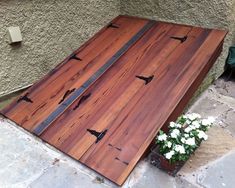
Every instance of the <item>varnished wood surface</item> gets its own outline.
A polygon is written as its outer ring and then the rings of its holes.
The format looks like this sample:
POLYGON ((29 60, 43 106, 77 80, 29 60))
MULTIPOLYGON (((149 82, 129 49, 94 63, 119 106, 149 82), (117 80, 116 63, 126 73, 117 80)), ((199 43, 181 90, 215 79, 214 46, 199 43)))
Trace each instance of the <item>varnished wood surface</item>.
MULTIPOLYGON (((100 78, 90 88, 84 92, 82 96, 89 96, 75 109, 81 99, 81 96, 70 106, 44 131, 40 137, 47 142, 101 174, 119 185, 124 182, 159 130, 165 123, 176 118, 182 111, 221 52, 223 42, 226 32, 218 30, 205 29, 196 27, 159 22, 158 22, 149 30, 100 78), (86 130, 89 129, 99 132, 107 130, 105 136, 96 144, 96 137, 86 130), (147 84, 135 76, 154 76, 151 82, 147 84), (182 42, 170 37, 182 37, 187 36, 186 40, 182 42)), ((15 101, 1 113, 26 129, 31 131, 51 113, 56 109, 65 92, 74 88, 79 88, 83 82, 91 76, 148 22, 149 20, 124 16, 120 16, 111 21, 120 28, 104 28, 75 52, 81 61, 73 59, 68 62, 68 57, 50 73, 26 92, 33 103, 23 101, 19 102, 15 101)))

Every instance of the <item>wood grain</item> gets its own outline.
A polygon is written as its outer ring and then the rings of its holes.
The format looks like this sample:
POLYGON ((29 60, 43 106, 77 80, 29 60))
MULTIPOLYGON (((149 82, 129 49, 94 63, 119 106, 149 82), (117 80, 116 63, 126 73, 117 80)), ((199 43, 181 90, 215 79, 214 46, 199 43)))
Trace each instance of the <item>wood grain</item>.
MULTIPOLYGON (((221 52, 224 38, 227 32, 223 31, 162 22, 158 22, 149 30, 110 68, 74 102, 41 134, 40 138, 119 185, 123 184, 125 180, 153 140, 159 129, 164 128, 168 121, 174 120, 179 116, 221 52), (86 130, 90 129, 97 132, 107 131, 103 138, 97 142, 97 137, 86 130), (140 77, 152 77, 154 78, 147 84, 140 77), (176 39, 186 37, 183 41, 176 39)), ((25 92, 33 103, 23 101, 19 102, 15 101, 1 113, 24 128, 30 131, 34 129, 57 108, 65 93, 79 87, 91 76, 149 21, 144 19, 126 16, 119 16, 111 22, 119 26, 119 28, 109 28, 105 27, 79 49, 74 52, 82 61, 67 58, 51 72, 25 92)), ((64 100, 69 97, 65 95, 64 100)))

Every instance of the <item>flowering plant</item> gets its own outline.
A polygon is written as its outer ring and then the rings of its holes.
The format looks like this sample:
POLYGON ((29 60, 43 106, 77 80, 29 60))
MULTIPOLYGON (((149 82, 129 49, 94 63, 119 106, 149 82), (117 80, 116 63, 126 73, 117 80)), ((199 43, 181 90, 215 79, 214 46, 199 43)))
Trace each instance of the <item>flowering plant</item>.
POLYGON ((168 127, 169 129, 167 134, 160 130, 158 135, 156 139, 156 143, 158 144, 160 154, 170 161, 170 163, 174 163, 177 161, 187 161, 190 156, 200 145, 203 140, 207 140, 208 136, 205 132, 207 131, 210 126, 212 126, 214 119, 213 117, 209 117, 206 119, 202 119, 200 115, 195 113, 193 113, 189 114, 183 115, 178 118, 176 122, 170 122, 169 126, 168 127))

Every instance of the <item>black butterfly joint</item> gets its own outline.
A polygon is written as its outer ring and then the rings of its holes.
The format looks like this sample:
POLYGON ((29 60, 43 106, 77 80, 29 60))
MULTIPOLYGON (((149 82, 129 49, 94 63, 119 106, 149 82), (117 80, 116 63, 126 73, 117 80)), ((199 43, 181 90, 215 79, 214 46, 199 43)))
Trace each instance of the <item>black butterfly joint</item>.
POLYGON ((70 90, 68 90, 66 91, 63 97, 58 104, 61 104, 66 98, 68 96, 73 92, 75 91, 75 88, 74 88, 70 90))
POLYGON ((182 43, 186 41, 188 37, 189 36, 179 37, 171 36, 173 37, 169 37, 176 40, 178 40, 182 43))
POLYGON ((145 85, 146 85, 151 82, 154 77, 154 75, 148 76, 150 77, 139 76, 137 75, 136 77, 145 81, 145 85))
POLYGON ((90 94, 84 95, 82 96, 75 107, 72 109, 75 110, 87 99, 91 96, 91 93, 88 93, 90 94))
POLYGON ((97 143, 104 137, 108 130, 107 129, 101 132, 98 132, 94 130, 88 129, 87 130, 88 132, 93 135, 97 138, 95 143, 97 143))
POLYGON ((20 97, 17 101, 17 103, 22 102, 20 101, 25 101, 31 103, 33 103, 33 101, 28 97, 29 93, 24 94, 26 95, 20 97))
POLYGON ((129 163, 125 161, 120 160, 117 156, 115 159, 116 160, 117 160, 121 162, 126 165, 129 165, 129 163))
POLYGON ((77 55, 73 53, 69 58, 68 61, 70 61, 72 59, 79 60, 77 61, 82 61, 82 59, 78 57, 77 56, 77 55))
POLYGON ((118 150, 118 151, 122 151, 122 149, 112 145, 112 144, 109 143, 108 146, 112 147, 118 150))

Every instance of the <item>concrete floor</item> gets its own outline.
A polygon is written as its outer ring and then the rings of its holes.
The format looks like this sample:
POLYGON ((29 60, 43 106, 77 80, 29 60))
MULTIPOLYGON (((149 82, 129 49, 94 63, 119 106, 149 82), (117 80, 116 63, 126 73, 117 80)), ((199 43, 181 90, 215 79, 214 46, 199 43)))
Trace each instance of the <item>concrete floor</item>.
MULTIPOLYGON (((123 188, 172 188, 205 187, 218 188, 222 187, 233 188, 235 184, 235 178, 233 178, 235 171, 235 82, 226 82, 220 78, 202 94, 191 107, 188 111, 197 112, 204 116, 214 116, 216 119, 216 125, 209 130, 209 139, 205 142, 200 147, 180 171, 175 178, 169 176, 153 166, 149 164, 148 158, 140 161, 123 186, 123 188)), ((1 117, 0 120, 0 188, 48 187, 59 188, 74 188, 78 187, 85 188, 94 188, 117 187, 116 185, 103 178, 91 170, 48 145, 44 143, 39 139, 28 133, 7 119, 1 117)))

